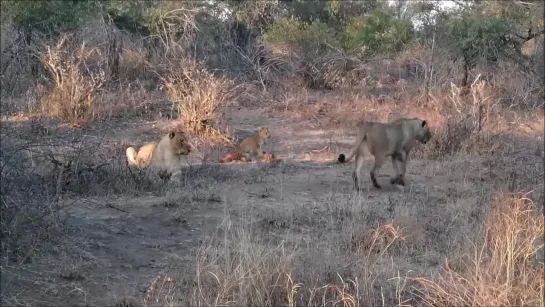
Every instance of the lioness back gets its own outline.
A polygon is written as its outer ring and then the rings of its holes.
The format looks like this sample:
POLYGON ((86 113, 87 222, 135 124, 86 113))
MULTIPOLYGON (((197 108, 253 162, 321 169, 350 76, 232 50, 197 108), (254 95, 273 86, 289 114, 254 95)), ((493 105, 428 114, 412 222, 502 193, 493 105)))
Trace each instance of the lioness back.
POLYGON ((180 131, 176 132, 172 131, 165 135, 164 135, 158 143, 147 143, 138 150, 132 147, 127 148, 126 153, 128 164, 133 167, 142 168, 154 167, 171 172, 180 165, 182 155, 187 155, 191 152, 191 148, 184 133, 180 131))
POLYGON ((152 156, 152 154, 156 147, 158 143, 148 143, 139 148, 138 150, 133 147, 128 147, 126 151, 127 160, 130 166, 133 166, 139 168, 145 168, 149 166, 152 156))

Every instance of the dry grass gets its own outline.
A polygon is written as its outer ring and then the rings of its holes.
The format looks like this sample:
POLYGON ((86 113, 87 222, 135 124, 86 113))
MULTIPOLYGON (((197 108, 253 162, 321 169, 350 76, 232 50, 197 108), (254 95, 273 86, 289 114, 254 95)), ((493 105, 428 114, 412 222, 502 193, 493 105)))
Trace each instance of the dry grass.
POLYGON ((543 306, 545 302, 543 296, 545 288, 543 263, 538 263, 537 254, 543 252, 543 245, 540 239, 545 231, 542 208, 538 208, 533 202, 522 194, 513 195, 498 195, 492 207, 492 211, 486 221, 486 229, 481 243, 474 242, 474 250, 465 255, 464 268, 458 271, 451 269, 446 260, 444 270, 437 278, 414 278, 421 286, 425 306, 432 306, 543 306))
POLYGON ((41 52, 41 58, 50 75, 52 81, 51 92, 44 95, 40 100, 41 110, 44 115, 55 116, 67 121, 74 122, 80 120, 88 120, 94 117, 96 109, 96 101, 97 91, 105 84, 106 76, 99 62, 94 69, 90 69, 86 61, 92 58, 102 58, 100 54, 93 54, 99 52, 98 48, 87 47, 83 44, 80 48, 73 35, 63 35, 59 39, 55 46, 45 46, 45 50, 41 52))
POLYGON ((232 222, 227 219, 224 223, 227 229, 224 236, 213 237, 202 243, 197 253, 196 287, 191 304, 207 306, 242 305, 276 306, 281 305, 293 306, 304 305, 358 306, 376 303, 373 298, 377 294, 374 288, 379 272, 380 262, 388 259, 392 248, 405 239, 403 231, 399 226, 392 224, 381 225, 367 234, 356 238, 357 234, 352 234, 353 239, 345 253, 357 255, 355 271, 361 270, 357 277, 345 279, 339 273, 333 274, 329 283, 324 283, 322 272, 312 272, 315 268, 308 267, 309 272, 304 273, 301 261, 305 253, 316 253, 314 249, 302 242, 295 243, 288 237, 271 249, 271 237, 256 233, 249 228, 226 225, 232 222), (307 280, 306 275, 315 277, 311 280, 307 280))
POLYGON ((173 62, 168 66, 166 76, 162 78, 166 88, 168 96, 173 104, 177 109, 178 115, 182 121, 182 126, 185 131, 201 136, 214 137, 221 136, 224 134, 218 129, 213 127, 212 124, 220 120, 220 107, 233 98, 234 88, 232 82, 225 78, 215 76, 206 70, 202 63, 189 59, 180 59, 173 62))

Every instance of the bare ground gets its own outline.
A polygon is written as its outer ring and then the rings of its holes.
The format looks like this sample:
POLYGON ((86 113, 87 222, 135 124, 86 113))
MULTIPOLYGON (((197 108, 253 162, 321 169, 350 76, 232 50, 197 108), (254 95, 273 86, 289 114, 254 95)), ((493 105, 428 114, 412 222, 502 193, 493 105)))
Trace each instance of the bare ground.
MULTIPOLYGON (((163 187, 146 188, 141 191, 84 196, 67 194, 61 201, 63 216, 57 232, 52 233, 47 243, 38 243, 24 259, 2 265, 2 306, 111 306, 128 298, 146 305, 188 305, 201 291, 196 273, 204 271, 228 273, 215 262, 201 260, 206 242, 238 240, 234 229, 242 230, 252 238, 245 242, 271 249, 282 247, 292 251, 295 277, 302 282, 337 283, 339 276, 358 276, 358 249, 367 246, 361 240, 377 226, 393 222, 402 227, 406 236, 391 254, 375 265, 374 290, 370 303, 397 303, 396 289, 409 287, 390 283, 394 276, 430 275, 439 268, 445 257, 454 258, 469 247, 470 241, 481 229, 491 196, 497 190, 533 190, 532 199, 543 199, 543 160, 530 150, 543 138, 543 131, 531 130, 521 142, 529 146, 515 155, 492 159, 457 156, 442 160, 412 159, 408 167, 407 184, 404 188, 390 185, 388 176, 394 171, 388 162, 381 170, 382 191, 371 188, 366 167, 362 172, 368 188, 357 195, 351 191, 352 162, 344 165, 334 163, 336 156, 350 148, 354 135, 341 128, 323 130, 318 120, 299 120, 283 118, 277 114, 257 109, 243 109, 229 112, 229 123, 239 135, 248 135, 261 126, 269 126, 273 135, 265 147, 283 160, 275 165, 261 162, 227 165, 202 162, 202 153, 193 154, 188 160, 181 179, 170 182, 163 187)), ((105 148, 114 148, 111 155, 123 155, 123 146, 156 139, 171 124, 167 121, 151 122, 142 121, 129 124, 116 123, 99 125, 85 129, 67 129, 66 136, 101 139, 105 148)), ((220 151, 209 153, 217 161, 220 157, 220 151)))

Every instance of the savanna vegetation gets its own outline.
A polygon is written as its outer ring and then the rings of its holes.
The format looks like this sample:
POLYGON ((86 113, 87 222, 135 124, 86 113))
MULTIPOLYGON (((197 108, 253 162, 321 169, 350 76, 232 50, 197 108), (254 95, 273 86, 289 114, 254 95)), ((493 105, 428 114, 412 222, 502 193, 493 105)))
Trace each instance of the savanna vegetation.
POLYGON ((544 103, 545 64, 543 54, 545 30, 544 2, 511 0, 419 1, 395 0, 308 1, 222 0, 200 1, 133 0, 117 1, 1 1, 0 148, 1 186, 1 306, 515 306, 544 306, 544 103), (406 187, 388 185, 385 177, 394 173, 390 164, 382 167, 383 190, 373 189, 364 169, 368 187, 359 193, 352 190, 351 165, 336 164, 337 154, 350 150, 360 120, 388 122, 400 117, 420 117, 432 126, 433 140, 411 152, 406 187), (181 178, 166 181, 126 166, 125 148, 157 140, 170 130, 184 130, 194 148, 182 169, 181 178), (235 142, 261 128, 268 127, 272 135, 265 146, 280 162, 217 163, 235 142))

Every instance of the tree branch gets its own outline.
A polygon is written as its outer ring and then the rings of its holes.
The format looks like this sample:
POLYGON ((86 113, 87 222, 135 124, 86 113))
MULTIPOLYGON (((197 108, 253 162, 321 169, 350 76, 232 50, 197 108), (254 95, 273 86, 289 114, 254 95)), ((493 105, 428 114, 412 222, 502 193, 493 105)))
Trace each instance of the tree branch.
POLYGON ((540 31, 536 33, 532 33, 532 28, 529 28, 528 31, 528 33, 526 37, 518 34, 515 34, 517 37, 523 40, 523 43, 528 41, 538 36, 545 34, 545 29, 543 29, 540 31))

